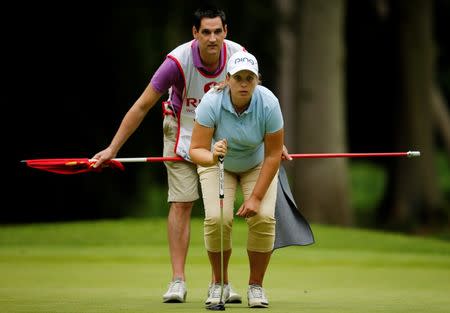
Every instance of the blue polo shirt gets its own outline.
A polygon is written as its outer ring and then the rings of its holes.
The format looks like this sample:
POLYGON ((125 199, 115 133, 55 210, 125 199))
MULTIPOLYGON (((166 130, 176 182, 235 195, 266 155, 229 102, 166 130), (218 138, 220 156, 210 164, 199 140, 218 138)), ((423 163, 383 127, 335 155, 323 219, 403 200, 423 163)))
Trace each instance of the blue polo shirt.
POLYGON ((264 86, 258 85, 254 90, 249 107, 240 115, 237 114, 231 102, 230 94, 228 88, 221 91, 217 91, 213 88, 203 96, 202 100, 195 110, 196 120, 200 125, 211 128, 215 128, 213 136, 213 142, 226 138, 228 142, 228 150, 224 164, 225 169, 232 172, 244 172, 254 167, 263 161, 264 157, 264 134, 276 132, 283 128, 283 119, 280 106, 278 100, 272 92, 264 86))

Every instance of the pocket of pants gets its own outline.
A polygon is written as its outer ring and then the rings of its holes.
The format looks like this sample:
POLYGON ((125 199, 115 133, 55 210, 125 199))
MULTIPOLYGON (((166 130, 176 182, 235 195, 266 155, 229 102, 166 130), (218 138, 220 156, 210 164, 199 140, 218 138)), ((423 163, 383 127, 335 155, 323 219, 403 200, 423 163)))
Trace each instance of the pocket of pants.
POLYGON ((174 140, 176 135, 177 125, 176 121, 173 116, 169 115, 165 115, 163 122, 163 132, 164 136, 168 139, 174 140))

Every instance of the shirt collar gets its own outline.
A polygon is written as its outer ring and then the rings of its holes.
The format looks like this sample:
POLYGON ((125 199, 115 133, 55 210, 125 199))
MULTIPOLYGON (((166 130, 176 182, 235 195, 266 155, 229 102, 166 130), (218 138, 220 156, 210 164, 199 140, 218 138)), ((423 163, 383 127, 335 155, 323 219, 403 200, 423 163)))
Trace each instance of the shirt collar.
POLYGON ((241 116, 252 112, 255 105, 256 99, 255 95, 256 87, 255 89, 251 99, 249 107, 243 112, 239 115, 237 114, 231 101, 231 99, 230 90, 229 87, 225 88, 223 92, 224 94, 222 102, 222 106, 223 108, 236 116, 241 116))
POLYGON ((203 71, 211 74, 215 74, 221 71, 222 69, 223 60, 223 56, 225 52, 224 49, 225 45, 223 43, 221 50, 221 52, 219 58, 219 66, 215 72, 213 73, 209 72, 207 68, 202 64, 199 50, 198 45, 198 41, 194 40, 191 46, 193 58, 193 62, 195 67, 203 71))

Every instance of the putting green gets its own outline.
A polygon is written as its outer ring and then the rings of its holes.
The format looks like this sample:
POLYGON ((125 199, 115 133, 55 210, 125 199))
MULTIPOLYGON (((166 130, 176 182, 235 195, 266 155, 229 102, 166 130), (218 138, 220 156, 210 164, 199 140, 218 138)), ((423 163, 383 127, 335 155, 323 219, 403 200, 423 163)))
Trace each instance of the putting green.
MULTIPOLYGON (((170 266, 166 236, 166 219, 127 219, 112 221, 81 222, 12 226, 0 226, 0 312, 206 312, 203 305, 210 273, 202 238, 202 220, 193 219, 191 243, 186 268, 188 288, 188 302, 183 304, 165 304, 160 301, 170 278, 170 266)), ((266 312, 343 312, 348 313, 355 312, 421 312, 448 312, 450 307, 450 242, 354 229, 347 229, 318 225, 312 225, 316 241, 314 245, 303 247, 287 247, 275 251, 266 276, 265 287, 271 306, 266 312)), ((245 297, 248 266, 245 250, 246 224, 236 220, 233 233, 234 248, 230 266, 230 279, 235 289, 245 297)), ((249 312, 245 302, 241 304, 227 305, 227 311, 238 312, 249 312)))

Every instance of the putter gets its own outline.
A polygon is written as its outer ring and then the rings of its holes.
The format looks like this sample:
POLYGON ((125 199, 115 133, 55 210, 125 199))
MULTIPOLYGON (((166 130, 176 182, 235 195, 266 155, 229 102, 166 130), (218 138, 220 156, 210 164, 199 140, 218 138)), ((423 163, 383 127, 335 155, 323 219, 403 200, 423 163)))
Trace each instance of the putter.
POLYGON ((223 273, 224 275, 223 260, 223 210, 224 188, 224 157, 219 155, 219 191, 220 213, 220 246, 221 260, 220 264, 221 268, 220 267, 221 273, 221 292, 220 299, 218 304, 214 304, 207 307, 208 310, 225 311, 225 305, 223 300, 224 284, 223 273))

